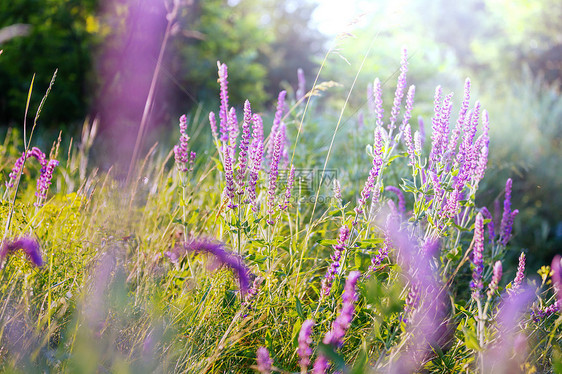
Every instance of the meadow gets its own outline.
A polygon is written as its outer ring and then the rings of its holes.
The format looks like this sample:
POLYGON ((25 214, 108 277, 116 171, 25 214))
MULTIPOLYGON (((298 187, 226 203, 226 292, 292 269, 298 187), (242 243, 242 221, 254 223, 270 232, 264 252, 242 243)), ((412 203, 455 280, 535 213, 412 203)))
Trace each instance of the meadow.
POLYGON ((0 150, 4 178, 0 222, 4 232, 0 256, 0 364, 2 371, 15 373, 50 372, 329 373, 457 373, 562 372, 561 332, 562 268, 559 255, 536 274, 527 271, 525 253, 520 253, 518 269, 507 269, 506 261, 519 201, 512 197, 513 181, 508 178, 495 206, 484 207, 475 199, 486 173, 493 119, 471 92, 470 79, 455 94, 463 100, 457 108, 451 92, 435 87, 432 120, 424 122, 412 118, 417 88, 408 84, 408 55, 404 49, 397 83, 384 85, 375 76, 367 91, 368 107, 364 117, 342 136, 344 125, 340 116, 331 133, 322 133, 309 113, 315 101, 333 82, 305 82, 303 77, 293 91, 280 91, 271 123, 267 114, 252 112, 251 97, 243 103, 229 100, 228 62, 217 62, 219 106, 212 112, 180 116, 176 130, 177 144, 171 149, 157 144, 139 159, 128 181, 89 164, 89 151, 96 136, 97 121, 86 120, 81 137, 65 148, 60 137, 44 154, 33 136, 43 104, 49 105, 47 91, 33 122, 9 131, 0 150), (210 148, 194 147, 194 138, 201 133, 210 134, 210 148), (383 98, 393 86, 394 100, 383 104, 383 98))

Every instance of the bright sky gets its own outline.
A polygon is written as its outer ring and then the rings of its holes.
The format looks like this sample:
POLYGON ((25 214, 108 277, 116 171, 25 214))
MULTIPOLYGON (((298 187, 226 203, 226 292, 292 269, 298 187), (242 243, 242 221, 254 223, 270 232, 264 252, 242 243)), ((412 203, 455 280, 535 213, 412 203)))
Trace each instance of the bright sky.
POLYGON ((376 7, 376 1, 360 0, 317 0, 318 5, 312 17, 313 21, 318 27, 320 31, 328 35, 335 35, 341 32, 348 30, 348 25, 355 20, 362 14, 372 12, 376 7))

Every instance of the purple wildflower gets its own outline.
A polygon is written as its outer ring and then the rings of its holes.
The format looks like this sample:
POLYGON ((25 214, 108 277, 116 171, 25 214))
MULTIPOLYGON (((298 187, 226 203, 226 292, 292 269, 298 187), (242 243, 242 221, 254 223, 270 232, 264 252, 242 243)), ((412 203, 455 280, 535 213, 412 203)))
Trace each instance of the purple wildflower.
POLYGON ((508 178, 506 182, 503 212, 500 229, 500 240, 501 244, 506 245, 510 238, 512 229, 513 221, 513 217, 511 209, 511 201, 512 183, 512 179, 508 178))
POLYGON ((458 140, 464 124, 466 115, 469 107, 470 95, 470 80, 467 78, 465 82, 463 102, 462 102, 455 128, 453 130, 448 145, 448 152, 451 158, 454 158, 454 153, 456 149, 458 140))
POLYGON ((494 239, 495 235, 495 230, 493 218, 491 214, 487 208, 486 207, 482 207, 480 211, 485 219, 489 219, 491 221, 487 223, 489 238, 490 243, 492 243, 494 239))
POLYGON ((246 175, 248 163, 248 151, 250 143, 251 137, 250 128, 250 124, 252 117, 250 103, 247 99, 244 106, 244 121, 242 127, 242 135, 240 145, 240 151, 238 161, 238 172, 237 176, 238 184, 238 194, 240 195, 244 194, 245 185, 246 181, 246 175))
POLYGON ((484 238, 483 229, 483 217, 481 213, 478 213, 476 217, 474 234, 474 238, 473 257, 472 261, 474 266, 473 271, 472 280, 470 284, 472 291, 472 297, 477 301, 480 297, 480 292, 483 287, 482 281, 483 263, 484 238))
POLYGON ((524 253, 522 252, 519 258, 518 266, 515 278, 512 283, 511 292, 517 292, 520 288, 522 284, 524 277, 525 266, 526 258, 524 253))
POLYGON ((174 146, 174 153, 176 164, 179 170, 183 172, 188 171, 189 155, 188 145, 189 137, 187 134, 187 115, 182 115, 179 120, 180 134, 179 145, 174 146))
POLYGON ((382 131, 383 131, 381 127, 377 127, 375 131, 375 139, 373 148, 374 156, 373 161, 373 165, 371 169, 367 180, 359 198, 357 206, 355 210, 358 215, 364 213, 364 207, 368 200, 376 184, 378 175, 379 175, 383 162, 382 156, 382 131))
POLYGON ((387 258, 389 253, 388 246, 386 241, 384 241, 383 246, 379 249, 378 254, 371 258, 371 264, 369 268, 369 272, 373 272, 377 271, 380 267, 383 261, 387 258))
POLYGON ((219 112, 220 126, 221 137, 220 141, 224 143, 228 141, 228 127, 229 116, 228 109, 228 73, 226 64, 221 64, 219 60, 217 63, 218 67, 218 72, 220 88, 220 99, 221 103, 219 112))
POLYGON ((422 117, 420 116, 418 116, 418 120, 419 132, 421 143, 420 141, 421 147, 422 149, 425 144, 425 136, 426 138, 424 122, 422 117))
POLYGON ((250 286, 250 271, 241 258, 225 249, 223 243, 216 242, 208 238, 196 238, 175 246, 172 251, 166 252, 166 256, 173 262, 175 263, 188 252, 207 253, 212 254, 215 258, 217 264, 221 264, 230 268, 237 276, 239 283, 242 296, 245 296, 249 290, 250 286))
POLYGON ((266 347, 260 347, 257 351, 257 363, 258 371, 262 374, 267 374, 271 373, 271 370, 273 362, 266 347))
POLYGON ((10 180, 6 184, 7 188, 12 188, 24 164, 24 160, 26 160, 32 157, 36 158, 39 162, 43 169, 47 164, 46 157, 44 153, 37 147, 33 147, 30 151, 28 151, 26 157, 23 151, 21 157, 17 159, 12 170, 9 175, 10 180))
POLYGON ((268 212, 269 218, 267 222, 268 224, 273 225, 274 222, 272 216, 274 212, 275 200, 275 193, 277 185, 279 171, 278 170, 281 153, 281 148, 283 139, 282 138, 283 135, 281 131, 277 131, 273 144, 273 151, 271 161, 269 177, 268 192, 268 212))
POLYGON ((298 83, 298 87, 296 91, 296 100, 298 101, 302 99, 304 97, 306 88, 305 89, 306 83, 306 81, 303 69, 299 68, 298 67, 297 73, 298 83))
POLYGON ((419 130, 414 133, 414 151, 416 155, 421 155, 422 153, 424 142, 424 138, 419 130))
POLYGON ((217 125, 216 121, 215 114, 214 112, 210 112, 209 115, 209 121, 211 128, 212 132, 212 136, 216 139, 218 135, 217 130, 217 125))
POLYGON ((358 123, 357 121, 358 129, 359 131, 363 130, 365 126, 364 117, 364 115, 362 111, 361 110, 358 114, 358 123))
POLYGON ((441 104, 441 99, 442 91, 441 86, 437 86, 435 91, 434 102, 434 116, 432 119, 432 137, 431 135, 432 143, 432 148, 430 154, 430 161, 434 166, 438 161, 440 156, 439 151, 442 136, 440 132, 441 128, 440 126, 441 104))
POLYGON ((232 165, 232 160, 229 152, 228 151, 224 153, 224 161, 225 183, 224 194, 228 201, 228 206, 231 210, 238 206, 234 203, 235 192, 235 188, 234 173, 232 165))
POLYGON ((3 263, 6 258, 14 253, 20 248, 26 255, 31 263, 37 267, 43 266, 43 261, 40 249, 39 244, 36 240, 29 237, 21 237, 11 241, 7 240, 3 241, 0 248, 0 270, 3 266, 3 263))
POLYGON ((429 176, 430 176, 434 194, 433 203, 435 209, 439 209, 443 200, 444 196, 444 192, 439 177, 436 172, 430 171, 429 172, 429 176))
POLYGON ((400 127, 400 130, 403 131, 406 125, 409 125, 409 121, 411 118, 411 113, 413 106, 414 103, 415 87, 413 84, 409 89, 407 94, 406 101, 405 109, 403 119, 403 121, 400 127))
POLYGON ((275 140, 280 129, 285 103, 286 91, 283 90, 279 93, 278 98, 277 106, 271 131, 267 151, 268 158, 271 162, 273 159, 273 154, 274 150, 275 140))
POLYGON ((376 116, 376 126, 378 127, 382 127, 383 125, 384 110, 382 106, 383 102, 382 101, 382 90, 381 83, 379 79, 380 78, 376 78, 374 82, 374 112, 376 116))
POLYGON ((287 184, 285 194, 285 198, 284 203, 279 205, 279 208, 284 211, 288 208, 291 197, 291 193, 293 185, 295 172, 295 168, 292 164, 291 167, 289 174, 287 178, 287 184))
POLYGON ((298 354, 300 358, 299 363, 300 368, 302 373, 306 373, 310 362, 310 358, 312 354, 312 350, 310 346, 312 342, 311 333, 312 335, 312 329, 314 325, 314 321, 311 319, 307 319, 302 324, 298 339, 299 348, 298 349, 298 354))
POLYGON ((555 301, 555 302, 547 307, 531 311, 531 315, 533 315, 533 321, 538 322, 542 319, 548 318, 551 315, 561 310, 559 301, 555 301))
POLYGON ((340 182, 336 179, 335 178, 333 184, 333 188, 334 198, 335 198, 341 202, 342 199, 341 188, 340 182))
POLYGON ((337 244, 333 246, 334 252, 331 256, 332 263, 331 263, 326 272, 326 274, 322 282, 322 296, 328 296, 330 293, 333 281, 335 276, 338 272, 340 265, 341 254, 345 248, 345 243, 349 235, 350 230, 349 230, 348 226, 344 224, 340 229, 337 244))
POLYGON ((263 150, 264 152, 263 142, 260 140, 254 140, 256 143, 255 147, 256 149, 254 156, 252 158, 252 167, 250 171, 248 186, 249 184, 248 196, 248 200, 247 202, 251 204, 254 211, 258 210, 255 205, 256 197, 256 188, 257 182, 259 178, 259 171, 260 171, 263 158, 263 150))
POLYGON ((497 261, 494 265, 493 270, 493 274, 492 279, 489 285, 489 289, 487 293, 488 297, 490 297, 497 291, 499 283, 501 279, 502 275, 502 265, 501 261, 497 261))
MULTIPOLYGON (((342 306, 338 315, 332 324, 332 329, 325 334, 323 341, 324 344, 328 344, 337 349, 343 345, 343 339, 351 324, 355 308, 355 303, 357 299, 356 289, 356 285, 360 275, 360 271, 353 271, 349 273, 342 297, 342 306)), ((324 373, 328 366, 328 360, 324 355, 320 354, 314 364, 314 373, 324 373)))
POLYGON ((228 120, 227 125, 228 123, 228 143, 223 146, 230 154, 230 158, 234 163, 236 150, 237 140, 239 133, 238 122, 236 114, 236 111, 234 107, 232 107, 229 112, 228 120))
POLYGON ((244 299, 243 305, 247 307, 250 307, 259 291, 259 287, 260 287, 264 280, 264 278, 258 276, 253 280, 251 288, 248 291, 244 299))
POLYGON ((59 161, 54 159, 50 159, 46 166, 41 169, 41 174, 37 182, 37 189, 36 196, 38 197, 39 201, 37 204, 40 205, 41 200, 46 199, 48 189, 52 182, 53 173, 55 167, 59 165, 59 161))
POLYGON ((407 62, 407 51, 408 50, 404 49, 401 64, 400 70, 401 72, 399 76, 394 98, 393 106, 391 111, 390 122, 388 128, 390 134, 395 127, 395 123, 397 119, 404 94, 404 90, 406 86, 407 62))
POLYGON ((406 213, 405 212, 405 199, 402 190, 394 186, 386 186, 385 190, 393 193, 397 196, 398 200, 398 210, 400 214, 406 213))
POLYGON ((413 142, 412 137, 411 128, 409 124, 405 124, 403 131, 404 140, 410 160, 409 164, 410 166, 414 166, 415 165, 416 153, 413 142))

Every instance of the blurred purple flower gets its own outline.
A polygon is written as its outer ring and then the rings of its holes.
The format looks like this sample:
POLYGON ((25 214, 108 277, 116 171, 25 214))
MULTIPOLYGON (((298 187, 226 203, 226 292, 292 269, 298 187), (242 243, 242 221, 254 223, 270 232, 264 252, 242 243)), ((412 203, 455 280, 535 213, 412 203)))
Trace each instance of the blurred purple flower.
POLYGON ((465 81, 463 102, 462 102, 458 117, 455 128, 452 131, 450 139, 448 145, 448 152, 451 158, 454 158, 458 140, 464 125, 466 115, 469 107, 470 95, 470 80, 467 78, 465 81))
POLYGON ((236 275, 239 281, 241 294, 245 297, 250 287, 250 271, 241 258, 225 249, 223 243, 216 242, 208 238, 197 238, 177 245, 170 251, 165 253, 168 258, 174 263, 176 263, 188 252, 206 253, 211 254, 215 257, 217 263, 229 267, 236 275))
POLYGON ((20 249, 25 253, 31 263, 37 267, 43 266, 43 261, 40 249, 39 244, 36 240, 30 237, 22 237, 12 240, 4 240, 1 245, 0 250, 0 270, 3 266, 3 263, 6 258, 14 253, 20 249))
POLYGON ((303 69, 298 67, 297 71, 298 85, 296 92, 296 99, 297 101, 301 100, 304 96, 306 91, 306 81, 303 69))
POLYGON ((299 364, 302 372, 306 373, 310 362, 310 358, 312 354, 312 350, 310 346, 312 342, 311 333, 312 335, 312 329, 314 325, 314 320, 310 319, 306 319, 303 323, 300 330, 298 340, 299 347, 298 350, 298 354, 300 359, 299 364))
POLYGON ((271 373, 271 370, 273 362, 266 347, 260 347, 257 351, 257 363, 258 371, 262 374, 267 374, 271 373))
POLYGON ((404 130, 405 126, 409 125, 409 121, 411 118, 411 112, 413 108, 415 91, 415 87, 413 84, 409 89, 407 94, 406 101, 405 109, 403 119, 403 121, 400 127, 400 131, 404 130))
POLYGON ((267 159, 271 162, 273 162, 273 158, 274 148, 278 132, 279 132, 282 121, 283 114, 285 106, 286 91, 282 90, 278 96, 277 106, 275 114, 272 128, 270 133, 267 151, 267 159))
POLYGON ((552 276, 552 281, 554 290, 556 294, 557 302, 562 305, 562 258, 560 255, 556 255, 553 259, 551 264, 552 276))
POLYGON ((405 199, 402 190, 397 187, 393 186, 387 186, 386 185, 385 190, 393 193, 397 196, 398 200, 398 210, 400 214, 404 214, 405 212, 405 199))
POLYGON ((228 123, 229 119, 228 92, 228 70, 226 64, 221 64, 219 60, 217 63, 220 88, 220 101, 221 101, 219 113, 221 138, 220 140, 224 143, 228 141, 229 136, 228 135, 229 128, 228 123))
MULTIPOLYGON (((353 271, 349 273, 342 297, 342 306, 338 315, 332 324, 331 330, 327 332, 323 339, 323 343, 331 346, 336 349, 340 348, 343 344, 343 339, 351 324, 355 308, 355 303, 357 299, 356 289, 356 285, 360 275, 360 271, 353 271)), ((324 355, 320 354, 314 364, 314 373, 324 373, 328 366, 328 359, 324 355)))
POLYGON ((374 111, 376 118, 376 127, 382 127, 384 123, 383 120, 384 114, 384 110, 382 106, 383 103, 382 98, 382 89, 380 80, 377 77, 374 82, 374 111))
POLYGON ((503 213, 501 221, 500 232, 500 240, 501 244, 505 246, 508 242, 511 236, 513 221, 514 216, 512 215, 511 206, 512 178, 508 178, 506 182, 505 190, 505 194, 503 208, 503 213))
POLYGON ((213 137, 216 139, 218 135, 217 130, 217 125, 216 121, 215 114, 214 112, 210 112, 209 115, 209 121, 211 128, 213 137))
POLYGON ((491 214, 487 208, 486 207, 482 207, 480 211, 485 219, 489 219, 491 221, 487 223, 487 224, 489 236, 489 242, 492 243, 495 237, 494 224, 493 218, 491 214))

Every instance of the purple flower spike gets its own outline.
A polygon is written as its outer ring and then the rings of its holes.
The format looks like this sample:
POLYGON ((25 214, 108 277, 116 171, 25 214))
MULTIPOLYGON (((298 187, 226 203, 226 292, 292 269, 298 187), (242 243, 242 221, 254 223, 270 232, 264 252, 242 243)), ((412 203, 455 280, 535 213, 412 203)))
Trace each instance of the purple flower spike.
POLYGON ((26 160, 32 157, 36 158, 39 162, 43 169, 47 164, 46 156, 38 147, 34 147, 29 151, 28 151, 26 156, 23 152, 21 157, 17 159, 12 170, 9 175, 10 180, 6 184, 7 188, 12 188, 24 164, 24 160, 26 160))
POLYGON ((499 283, 501 279, 502 275, 502 265, 501 261, 497 261, 494 265, 493 270, 493 274, 492 279, 489 285, 489 289, 487 293, 488 297, 490 297, 497 291, 499 283))
POLYGON ((482 207, 484 208, 481 208, 481 212, 484 218, 489 220, 491 221, 487 223, 489 236, 489 242, 492 243, 495 237, 495 232, 494 221, 492 216, 488 209, 486 207, 482 207))
POLYGON ((394 186, 387 186, 384 190, 394 193, 398 198, 398 210, 400 214, 404 214, 405 212, 405 199, 402 190, 394 186))
POLYGON ((221 101, 219 113, 221 137, 220 141, 224 143, 228 141, 228 130, 229 126, 228 125, 229 118, 228 107, 228 73, 226 64, 221 64, 219 60, 217 63, 218 67, 218 72, 220 88, 220 101, 221 101))
POLYGON ((262 374, 267 374, 271 373, 271 370, 273 362, 266 347, 260 347, 257 351, 257 363, 258 371, 262 374))
POLYGON ((215 114, 214 112, 210 112, 209 115, 209 121, 211 128, 212 132, 212 136, 216 139, 218 136, 217 129, 217 125, 216 121, 215 114))
POLYGON ((322 297, 328 296, 330 293, 333 281, 340 267, 340 263, 341 255, 345 247, 345 243, 349 235, 349 230, 348 226, 344 224, 340 229, 337 244, 333 246, 334 252, 331 256, 332 262, 327 270, 325 277, 322 282, 322 297))
POLYGON ((179 120, 180 134, 179 145, 174 146, 174 153, 176 165, 180 171, 184 172, 188 171, 189 167, 189 155, 188 142, 190 138, 187 134, 187 115, 182 115, 179 120))
POLYGON ((382 98, 382 90, 381 83, 379 79, 380 78, 376 78, 374 82, 374 110, 376 117, 376 126, 378 127, 382 127, 383 125, 384 110, 382 106, 383 103, 382 98))
POLYGON ((296 93, 296 100, 298 101, 302 99, 304 97, 306 90, 305 85, 306 87, 306 81, 303 69, 299 68, 298 67, 297 73, 298 83, 298 87, 296 93))
POLYGON ((298 340, 299 347, 298 350, 298 354, 300 358, 299 363, 302 372, 307 372, 310 362, 310 358, 312 354, 312 350, 310 346, 312 342, 311 333, 312 335, 312 329, 314 325, 314 321, 312 319, 308 319, 303 322, 299 335, 298 340))
POLYGON ((41 169, 41 174, 37 182, 37 190, 36 195, 38 199, 37 205, 40 206, 42 200, 46 199, 48 189, 52 182, 53 173, 55 167, 59 165, 59 161, 52 159, 47 164, 44 168, 41 169))
POLYGON ((29 237, 22 237, 11 241, 7 240, 3 242, 0 248, 0 269, 3 268, 3 263, 6 258, 14 253, 20 249, 25 253, 31 263, 37 267, 43 266, 43 261, 40 249, 39 244, 36 240, 29 237))
POLYGON ((388 258, 389 251, 388 248, 386 240, 383 244, 383 246, 379 249, 378 254, 374 256, 371 260, 371 264, 369 268, 369 272, 374 272, 378 270, 385 259, 388 258))
POLYGON ((242 135, 240 145, 240 151, 238 161, 238 172, 237 176, 238 188, 238 194, 243 196, 245 187, 248 162, 248 152, 251 139, 251 134, 250 123, 252 119, 252 115, 251 110, 250 103, 247 99, 244 106, 244 121, 242 127, 242 135))
POLYGON ((292 164, 291 167, 289 174, 287 178, 287 185, 285 193, 285 198, 284 203, 279 205, 280 209, 284 211, 288 208, 291 197, 291 193, 293 185, 295 172, 295 168, 292 164))
POLYGON ((411 118, 411 112, 413 108, 415 91, 415 86, 413 85, 409 88, 406 99, 406 104, 403 119, 403 121, 400 127, 400 130, 403 131, 406 125, 408 125, 409 121, 411 118))
MULTIPOLYGON (((335 348, 340 348, 343 344, 343 339, 351 324, 351 323, 355 309, 355 303, 357 299, 356 289, 356 285, 360 275, 360 271, 352 271, 348 276, 342 297, 342 306, 338 315, 332 324, 331 330, 324 335, 323 343, 331 345, 335 348)), ((314 373, 325 373, 328 366, 328 360, 324 355, 320 354, 314 364, 314 373)))
POLYGON ((234 201, 235 193, 235 187, 234 174, 230 152, 224 152, 224 161, 225 183, 224 194, 228 201, 228 208, 233 209, 237 206, 234 201))
POLYGON ((281 155, 281 150, 283 139, 283 131, 277 131, 273 144, 273 151, 271 161, 269 177, 268 192, 268 210, 267 212, 269 216, 268 224, 273 225, 274 223, 272 216, 274 212, 275 202, 275 193, 277 185, 279 170, 278 172, 279 163, 281 155))
POLYGON ((512 228, 513 222, 513 218, 511 210, 511 201, 512 183, 512 179, 508 178, 506 182, 503 212, 500 229, 500 242, 505 246, 509 240, 511 235, 512 228))
POLYGON ((208 238, 196 238, 175 246, 171 251, 166 252, 166 256, 173 262, 175 263, 186 254, 186 252, 208 253, 214 256, 217 264, 223 265, 229 267, 236 275, 238 279, 240 287, 240 291, 243 297, 246 295, 250 288, 250 271, 241 258, 225 249, 223 243, 216 242, 208 238))
POLYGON ((383 163, 382 154, 382 131, 384 131, 381 127, 377 127, 375 131, 375 139, 373 148, 374 156, 373 161, 373 165, 371 169, 367 180, 361 193, 361 197, 359 198, 357 206, 355 209, 356 214, 362 214, 364 211, 364 207, 372 193, 377 181, 377 178, 380 172, 383 163))
POLYGON ((526 258, 524 253, 522 252, 519 258, 519 261, 517 270, 515 278, 512 283, 511 292, 518 292, 521 287, 524 277, 525 266, 526 258))
POLYGON ((422 149, 425 144, 425 138, 426 138, 424 122, 422 117, 420 116, 418 116, 418 122, 420 138, 421 142, 420 141, 421 147, 422 149))
POLYGON ((480 297, 480 293, 483 287, 482 281, 483 265, 484 236, 483 231, 483 217, 481 213, 478 213, 476 217, 474 234, 474 238, 473 257, 472 261, 474 266, 473 271, 472 280, 470 284, 472 291, 472 297, 477 301, 480 297))
POLYGON ((399 113, 406 85, 407 63, 407 51, 408 50, 404 49, 401 64, 400 73, 396 89, 395 94, 393 105, 391 112, 390 121, 388 128, 390 134, 395 127, 396 120, 399 113))
POLYGON ((252 209, 257 212, 257 207, 255 206, 256 198, 256 188, 257 182, 259 178, 259 172, 261 169, 263 158, 263 154, 264 150, 263 143, 260 139, 259 141, 254 140, 256 150, 254 155, 252 158, 252 167, 250 172, 248 186, 249 184, 248 200, 247 202, 252 205, 252 209))
POLYGON ((267 155, 269 160, 272 160, 273 156, 274 146, 276 137, 278 132, 279 132, 282 120, 285 104, 286 91, 281 91, 278 96, 278 100, 272 128, 269 139, 268 147, 268 151, 267 155))
POLYGON ((403 131, 404 143, 406 146, 407 150, 410 160, 409 164, 410 166, 414 166, 415 165, 416 153, 414 146, 414 144, 412 138, 411 128, 409 124, 405 124, 403 131))

